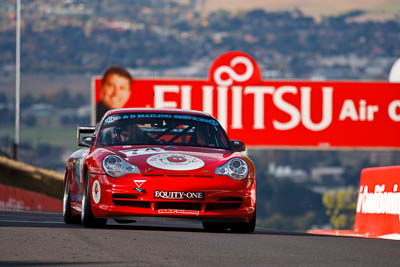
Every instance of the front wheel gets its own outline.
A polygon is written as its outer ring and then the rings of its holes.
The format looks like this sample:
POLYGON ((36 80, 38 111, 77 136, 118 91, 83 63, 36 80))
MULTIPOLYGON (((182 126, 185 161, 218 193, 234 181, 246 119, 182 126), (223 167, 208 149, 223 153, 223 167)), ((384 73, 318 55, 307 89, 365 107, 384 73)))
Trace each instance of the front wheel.
POLYGON ((256 224, 256 212, 254 212, 254 214, 250 222, 246 222, 234 223, 231 227, 231 231, 237 233, 249 233, 254 232, 256 224))
POLYGON ((107 219, 103 218, 97 218, 93 215, 92 211, 91 202, 91 196, 90 181, 87 173, 85 179, 85 184, 84 193, 82 199, 82 204, 81 221, 83 226, 86 227, 102 227, 106 225, 107 219))

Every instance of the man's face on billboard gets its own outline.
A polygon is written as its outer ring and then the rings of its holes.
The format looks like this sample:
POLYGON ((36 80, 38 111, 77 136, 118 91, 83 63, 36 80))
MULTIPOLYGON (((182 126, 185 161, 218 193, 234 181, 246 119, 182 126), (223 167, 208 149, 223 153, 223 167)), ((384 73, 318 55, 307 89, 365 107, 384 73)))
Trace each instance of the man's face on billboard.
POLYGON ((130 85, 131 81, 126 77, 120 75, 118 74, 112 73, 108 75, 101 89, 101 98, 103 102, 107 107, 111 109, 118 108, 122 108, 127 102, 130 96, 130 85))

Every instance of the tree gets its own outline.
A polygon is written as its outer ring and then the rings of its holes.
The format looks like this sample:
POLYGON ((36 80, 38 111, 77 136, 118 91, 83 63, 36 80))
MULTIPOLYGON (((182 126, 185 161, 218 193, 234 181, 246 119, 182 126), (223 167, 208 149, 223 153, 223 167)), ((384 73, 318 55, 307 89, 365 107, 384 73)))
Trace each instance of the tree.
POLYGON ((357 198, 358 192, 353 186, 349 186, 349 187, 337 190, 330 190, 324 194, 322 200, 324 205, 326 209, 326 213, 330 218, 330 222, 335 229, 348 229, 353 227, 355 218, 355 213, 357 202, 357 198))

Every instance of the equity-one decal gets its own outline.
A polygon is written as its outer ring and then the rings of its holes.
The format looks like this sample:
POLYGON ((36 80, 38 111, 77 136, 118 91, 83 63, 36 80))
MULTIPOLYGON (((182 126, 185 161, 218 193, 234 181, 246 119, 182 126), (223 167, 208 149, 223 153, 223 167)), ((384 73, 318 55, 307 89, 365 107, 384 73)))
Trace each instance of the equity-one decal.
MULTIPOLYGON (((263 81, 261 72, 255 60, 247 54, 240 52, 229 52, 218 57, 211 66, 208 80, 158 79, 134 79, 132 87, 133 92, 127 106, 132 107, 177 108, 205 111, 216 117, 231 139, 240 139, 248 145, 259 146, 274 146, 301 147, 305 146, 322 147, 381 147, 400 148, 400 139, 397 135, 400 130, 400 83, 341 81, 263 81)), ((94 104, 99 100, 99 88, 101 80, 95 80, 94 104)))
POLYGON ((180 200, 185 199, 204 199, 204 193, 202 192, 190 192, 170 191, 163 191, 155 190, 154 192, 154 196, 155 198, 168 199, 180 200))

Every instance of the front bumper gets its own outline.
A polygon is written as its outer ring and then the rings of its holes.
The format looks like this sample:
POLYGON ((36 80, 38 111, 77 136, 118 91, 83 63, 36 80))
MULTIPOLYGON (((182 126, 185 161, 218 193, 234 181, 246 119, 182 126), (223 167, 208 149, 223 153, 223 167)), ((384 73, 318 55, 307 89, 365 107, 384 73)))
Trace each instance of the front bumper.
POLYGON ((136 216, 143 217, 151 217, 155 216, 164 217, 189 218, 205 221, 248 222, 253 218, 255 209, 255 181, 251 179, 246 179, 243 181, 237 181, 225 176, 213 176, 212 178, 194 177, 190 176, 170 177, 166 176, 158 177, 145 177, 134 175, 127 175, 122 178, 112 178, 105 175, 92 175, 90 189, 95 181, 98 181, 100 185, 100 201, 98 196, 91 192, 91 197, 92 209, 94 216, 108 218, 119 218, 136 216), (203 193, 203 199, 179 199, 155 198, 155 191, 176 192, 184 192, 203 193), (95 196, 98 203, 96 204, 94 200, 95 196))

